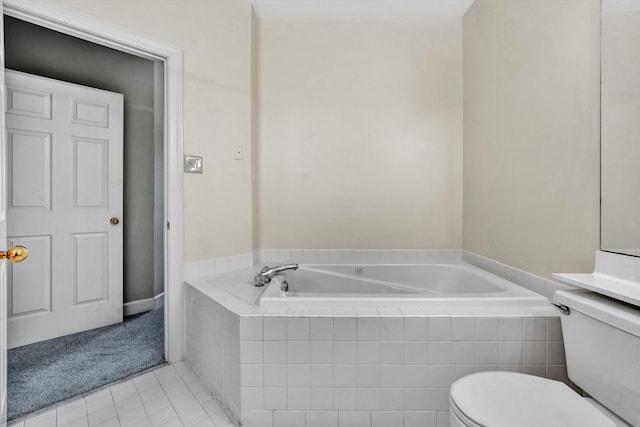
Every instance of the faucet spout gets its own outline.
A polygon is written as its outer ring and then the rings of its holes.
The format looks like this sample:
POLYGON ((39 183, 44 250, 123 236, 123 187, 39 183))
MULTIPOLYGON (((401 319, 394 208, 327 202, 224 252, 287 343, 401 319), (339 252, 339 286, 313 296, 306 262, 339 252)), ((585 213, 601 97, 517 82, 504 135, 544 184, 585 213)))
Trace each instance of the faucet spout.
POLYGON ((259 287, 265 286, 267 284, 279 273, 283 271, 292 270, 298 269, 299 265, 296 263, 289 264, 285 264, 277 266, 271 267, 267 266, 263 267, 262 271, 254 277, 254 286, 259 287))

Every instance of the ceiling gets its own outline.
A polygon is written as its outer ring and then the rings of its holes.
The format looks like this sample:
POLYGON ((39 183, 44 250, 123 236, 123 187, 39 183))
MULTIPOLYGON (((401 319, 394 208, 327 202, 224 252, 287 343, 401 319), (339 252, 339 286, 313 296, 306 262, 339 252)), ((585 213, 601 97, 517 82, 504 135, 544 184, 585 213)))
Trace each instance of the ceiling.
POLYGON ((251 0, 257 16, 261 18, 272 17, 329 17, 346 16, 350 17, 361 16, 400 17, 449 16, 462 16, 475 0, 251 0))

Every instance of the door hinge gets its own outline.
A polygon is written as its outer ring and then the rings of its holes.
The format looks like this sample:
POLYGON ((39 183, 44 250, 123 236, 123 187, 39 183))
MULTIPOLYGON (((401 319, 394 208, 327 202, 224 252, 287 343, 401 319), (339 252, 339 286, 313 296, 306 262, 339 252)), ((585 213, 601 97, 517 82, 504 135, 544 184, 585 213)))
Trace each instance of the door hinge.
POLYGON ((166 224, 167 230, 170 230, 170 223, 168 220, 166 224))

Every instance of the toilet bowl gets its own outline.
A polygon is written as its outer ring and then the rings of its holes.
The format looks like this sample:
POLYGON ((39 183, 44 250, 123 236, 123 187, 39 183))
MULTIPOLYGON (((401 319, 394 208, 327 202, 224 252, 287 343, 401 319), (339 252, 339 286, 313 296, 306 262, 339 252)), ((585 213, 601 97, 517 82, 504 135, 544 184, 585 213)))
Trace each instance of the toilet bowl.
POLYGON ((618 418, 603 407, 598 409, 563 383, 530 375, 511 372, 481 372, 464 377, 453 383, 450 393, 450 427, 605 427, 630 426, 618 418))
POLYGON ((585 399, 562 382, 514 372, 482 372, 463 377, 452 384, 450 391, 450 427, 595 427, 640 426, 640 307, 592 292, 583 290, 555 292, 554 301, 562 310, 561 319, 569 379, 594 399, 585 399))

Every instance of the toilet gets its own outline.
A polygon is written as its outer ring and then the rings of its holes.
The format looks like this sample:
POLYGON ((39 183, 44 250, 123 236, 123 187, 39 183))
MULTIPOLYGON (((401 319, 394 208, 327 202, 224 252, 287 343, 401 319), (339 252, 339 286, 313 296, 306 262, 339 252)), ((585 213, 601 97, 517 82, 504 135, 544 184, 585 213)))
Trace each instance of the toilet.
POLYGON ((469 375, 454 382, 450 390, 450 427, 603 427, 640 426, 640 307, 618 301, 591 291, 581 290, 555 292, 554 303, 564 306, 561 318, 569 378, 592 398, 585 398, 561 382, 525 374, 509 372, 483 372, 469 375))

